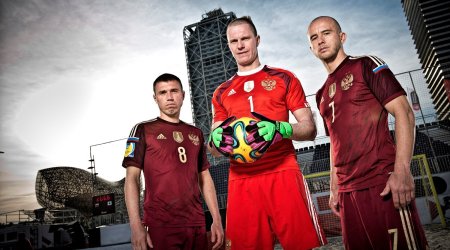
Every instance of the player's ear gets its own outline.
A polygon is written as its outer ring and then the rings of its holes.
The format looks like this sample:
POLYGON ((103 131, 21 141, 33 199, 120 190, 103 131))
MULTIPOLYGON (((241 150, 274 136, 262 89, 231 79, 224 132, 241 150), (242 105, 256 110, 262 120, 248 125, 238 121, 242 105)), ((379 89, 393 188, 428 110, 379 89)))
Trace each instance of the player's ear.
POLYGON ((182 91, 183 95, 183 100, 184 102, 185 95, 185 91, 184 90, 182 91))
POLYGON ((256 38, 256 42, 257 48, 259 45, 260 41, 260 37, 258 34, 256 38))
POLYGON ((153 94, 153 98, 155 102, 157 102, 155 94, 153 94))
POLYGON ((340 35, 340 39, 342 44, 344 44, 344 43, 346 40, 346 33, 345 32, 341 32, 340 35))

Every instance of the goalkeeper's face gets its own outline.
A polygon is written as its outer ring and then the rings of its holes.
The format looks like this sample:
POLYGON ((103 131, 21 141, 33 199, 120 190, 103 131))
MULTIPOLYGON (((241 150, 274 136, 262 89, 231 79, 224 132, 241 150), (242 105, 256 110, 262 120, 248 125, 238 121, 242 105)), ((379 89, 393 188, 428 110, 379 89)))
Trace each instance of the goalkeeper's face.
POLYGON ((260 39, 258 35, 255 35, 250 25, 246 23, 240 23, 229 26, 227 29, 227 33, 228 45, 238 65, 239 70, 243 71, 250 70, 259 66, 260 65, 259 60, 257 47, 258 47, 260 39))

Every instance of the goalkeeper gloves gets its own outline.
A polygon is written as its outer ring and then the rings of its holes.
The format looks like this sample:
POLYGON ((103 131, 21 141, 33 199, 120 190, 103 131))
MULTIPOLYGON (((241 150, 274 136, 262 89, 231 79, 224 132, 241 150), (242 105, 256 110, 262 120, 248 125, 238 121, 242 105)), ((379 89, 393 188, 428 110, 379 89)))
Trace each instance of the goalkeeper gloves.
POLYGON ((227 157, 229 156, 233 149, 232 145, 233 145, 234 141, 233 136, 233 128, 228 125, 233 122, 236 118, 235 116, 231 116, 224 121, 216 128, 211 132, 209 138, 209 142, 208 142, 210 147, 215 147, 218 152, 227 157))
POLYGON ((249 125, 246 127, 246 131, 251 135, 249 139, 250 146, 254 149, 261 153, 263 153, 272 145, 284 138, 290 138, 293 132, 292 125, 287 122, 279 121, 274 121, 260 114, 255 112, 251 112, 252 115, 260 121, 255 124, 249 125))
POLYGON ((277 132, 281 134, 282 138, 290 138, 292 135, 293 131, 292 126, 290 123, 282 121, 274 121, 260 114, 255 112, 251 112, 254 117, 260 120, 257 124, 259 135, 263 137, 265 141, 272 141, 277 132))

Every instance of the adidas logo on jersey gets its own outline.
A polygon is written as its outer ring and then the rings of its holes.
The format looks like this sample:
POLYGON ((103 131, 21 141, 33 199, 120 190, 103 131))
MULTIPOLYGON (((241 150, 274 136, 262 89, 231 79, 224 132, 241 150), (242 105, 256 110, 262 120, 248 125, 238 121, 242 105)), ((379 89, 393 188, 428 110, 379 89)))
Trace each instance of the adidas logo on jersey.
POLYGON ((230 96, 236 93, 237 92, 233 89, 231 89, 228 94, 228 96, 230 96))
POLYGON ((162 134, 159 134, 157 137, 158 140, 164 139, 168 139, 162 134))

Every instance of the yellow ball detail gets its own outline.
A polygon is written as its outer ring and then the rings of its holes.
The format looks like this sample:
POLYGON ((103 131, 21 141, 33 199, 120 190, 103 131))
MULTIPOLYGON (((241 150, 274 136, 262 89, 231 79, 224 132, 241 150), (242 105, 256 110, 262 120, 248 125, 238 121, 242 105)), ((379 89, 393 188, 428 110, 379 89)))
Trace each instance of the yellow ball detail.
POLYGON ((230 156, 231 159, 239 163, 252 163, 258 159, 263 155, 258 152, 252 149, 247 140, 248 133, 245 129, 248 124, 252 123, 256 123, 257 121, 255 118, 241 117, 230 124, 234 131, 233 140, 234 138, 233 150, 230 156))

